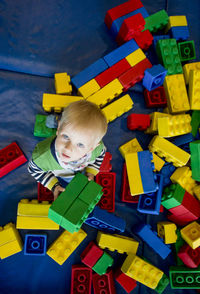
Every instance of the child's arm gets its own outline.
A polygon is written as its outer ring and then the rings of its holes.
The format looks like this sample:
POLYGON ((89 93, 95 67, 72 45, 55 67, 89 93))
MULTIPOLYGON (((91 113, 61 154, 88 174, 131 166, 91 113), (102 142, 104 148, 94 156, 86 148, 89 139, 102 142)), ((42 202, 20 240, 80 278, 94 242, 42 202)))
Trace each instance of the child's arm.
POLYGON ((94 176, 96 176, 98 174, 99 170, 104 158, 106 151, 105 145, 101 152, 99 156, 95 159, 95 162, 88 165, 85 170, 86 172, 86 176, 87 176, 89 181, 92 180, 94 180, 94 176))

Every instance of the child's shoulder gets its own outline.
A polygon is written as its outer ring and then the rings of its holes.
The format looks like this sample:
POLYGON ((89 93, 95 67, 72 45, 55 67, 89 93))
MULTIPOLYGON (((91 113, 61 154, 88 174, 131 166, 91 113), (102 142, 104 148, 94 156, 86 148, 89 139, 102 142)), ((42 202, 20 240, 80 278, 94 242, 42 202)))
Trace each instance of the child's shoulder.
POLYGON ((94 159, 101 155, 102 151, 104 153, 106 150, 106 148, 102 140, 92 152, 91 159, 94 159))
POLYGON ((32 155, 33 159, 33 160, 37 158, 43 154, 49 152, 51 148, 51 144, 55 137, 56 136, 51 136, 53 137, 50 137, 40 142, 36 145, 32 155))

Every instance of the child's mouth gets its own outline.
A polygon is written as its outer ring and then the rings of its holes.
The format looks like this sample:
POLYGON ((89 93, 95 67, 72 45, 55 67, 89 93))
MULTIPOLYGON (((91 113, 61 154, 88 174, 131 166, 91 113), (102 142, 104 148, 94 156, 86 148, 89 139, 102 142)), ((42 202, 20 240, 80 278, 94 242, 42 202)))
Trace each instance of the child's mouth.
POLYGON ((65 154, 62 154, 63 157, 68 159, 69 158, 71 157, 65 154))

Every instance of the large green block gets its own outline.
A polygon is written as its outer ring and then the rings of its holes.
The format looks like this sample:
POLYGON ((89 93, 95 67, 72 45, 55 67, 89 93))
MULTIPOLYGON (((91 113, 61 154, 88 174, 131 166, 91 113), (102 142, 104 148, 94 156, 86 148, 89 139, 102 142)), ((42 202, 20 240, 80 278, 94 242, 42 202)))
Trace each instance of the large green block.
POLYGON ((84 190, 80 193, 79 198, 81 200, 88 204, 96 205, 100 199, 103 194, 102 190, 102 186, 93 181, 89 181, 87 185, 84 190))
POLYGON ((172 289, 200 289, 200 267, 191 269, 183 266, 171 266, 169 269, 170 284, 172 289))
POLYGON ((92 268, 97 274, 101 275, 105 274, 108 268, 108 267, 112 266, 113 262, 113 258, 105 252, 104 252, 102 256, 100 258, 92 268))
POLYGON ((170 209, 180 205, 182 203, 185 192, 185 190, 178 184, 173 184, 168 187, 166 187, 163 193, 162 200, 161 198, 161 203, 166 209, 170 209))
POLYGON ((34 136, 39 137, 49 137, 55 135, 56 135, 56 129, 54 128, 48 128, 46 125, 46 120, 47 116, 46 115, 42 115, 38 114, 36 116, 34 130, 34 136))
POLYGON ((158 31, 158 30, 162 30, 168 23, 168 19, 169 19, 167 12, 165 10, 161 10, 151 15, 146 18, 145 19, 145 29, 143 30, 147 30, 147 29, 152 33, 154 33, 158 31))
POLYGON ((191 123, 192 129, 192 134, 195 138, 196 137, 198 130, 199 132, 200 122, 200 110, 194 110, 192 113, 191 123))
POLYGON ((189 144, 190 148, 191 156, 191 164, 192 174, 192 178, 197 181, 200 181, 200 140, 196 141, 194 141, 189 144))

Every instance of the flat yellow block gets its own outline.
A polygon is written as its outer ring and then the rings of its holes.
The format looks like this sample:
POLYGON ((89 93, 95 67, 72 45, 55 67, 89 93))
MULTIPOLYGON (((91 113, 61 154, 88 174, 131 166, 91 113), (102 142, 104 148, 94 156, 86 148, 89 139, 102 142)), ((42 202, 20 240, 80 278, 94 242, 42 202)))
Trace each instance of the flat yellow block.
POLYGON ((126 154, 131 153, 143 151, 143 150, 138 141, 137 138, 135 138, 131 140, 124 144, 119 147, 119 150, 121 154, 123 157, 124 159, 126 154))
POLYGON ((22 199, 18 204, 17 214, 23 216, 40 216, 44 217, 48 216, 48 212, 51 205, 48 201, 44 201, 40 202, 39 201, 35 199, 31 200, 27 199, 22 199))
POLYGON ((151 123, 150 127, 146 129, 145 133, 156 134, 158 133, 158 118, 165 117, 169 117, 170 115, 166 113, 155 112, 150 114, 151 123))
POLYGON ((101 88, 98 83, 97 83, 95 79, 93 79, 91 80, 82 86, 78 89, 78 94, 82 95, 85 99, 86 98, 90 96, 100 90, 101 88))
POLYGON ((200 62, 195 62, 191 63, 188 63, 183 66, 183 72, 185 80, 185 83, 188 84, 189 82, 189 75, 191 70, 200 70, 200 62))
POLYGON ((18 242, 18 240, 14 240, 16 241, 13 241, 9 243, 5 244, 0 247, 0 258, 3 259, 15 254, 22 251, 23 248, 22 241, 18 242))
POLYGON ((190 106, 192 110, 200 110, 200 70, 190 70, 189 79, 189 94, 190 106))
POLYGON ((145 59, 146 57, 144 53, 141 49, 142 48, 140 48, 136 50, 130 54, 126 57, 125 58, 132 67, 139 63, 141 61, 145 59))
POLYGON ((55 83, 56 94, 71 94, 72 90, 72 87, 70 83, 71 80, 69 75, 66 74, 68 73, 57 73, 54 75, 55 83))
POLYGON ((42 105, 45 111, 49 112, 54 111, 59 113, 66 107, 71 103, 76 101, 83 100, 84 98, 80 96, 70 96, 64 95, 50 94, 44 93, 43 96, 43 100, 42 105))
POLYGON ((186 226, 182 229, 180 230, 182 238, 185 240, 192 249, 195 249, 200 246, 200 225, 195 221, 186 226))
POLYGON ((177 237, 176 231, 177 227, 175 224, 167 221, 162 221, 164 222, 158 222, 157 224, 157 228, 158 236, 163 239, 165 244, 169 244, 176 243, 177 237))
POLYGON ((193 191, 194 189, 197 185, 196 181, 192 179, 192 172, 189 167, 185 166, 183 167, 177 168, 171 176, 170 178, 173 183, 177 183, 188 192, 193 195, 194 193, 193 191))
POLYGON ((171 27, 184 26, 188 26, 187 20, 185 15, 180 15, 178 16, 169 16, 169 18, 168 23, 166 27, 165 32, 169 32, 168 31, 171 27))
POLYGON ((168 117, 166 117, 158 118, 158 134, 163 137, 170 137, 177 136, 185 134, 190 133, 192 129, 190 122, 191 122, 191 118, 189 114, 183 114, 179 115, 175 115, 168 117))
POLYGON ((130 191, 132 196, 142 194, 144 193, 143 188, 140 172, 139 164, 138 159, 137 153, 127 153, 129 154, 125 154, 125 158, 127 170, 128 178, 130 189, 130 191))
POLYGON ((24 229, 41 230, 59 230, 59 225, 54 222, 47 217, 40 217, 22 216, 17 216, 17 220, 16 227, 19 229, 24 229))

